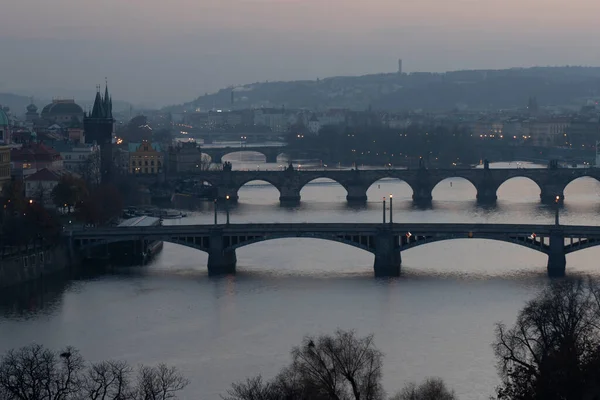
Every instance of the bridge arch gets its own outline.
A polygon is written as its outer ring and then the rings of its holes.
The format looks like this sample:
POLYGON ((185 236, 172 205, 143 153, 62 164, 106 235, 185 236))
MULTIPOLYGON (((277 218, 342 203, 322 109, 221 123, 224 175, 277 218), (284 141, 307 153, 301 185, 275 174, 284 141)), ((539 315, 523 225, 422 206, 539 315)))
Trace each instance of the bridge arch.
MULTIPOLYGON (((403 251, 433 243, 453 240, 474 241, 479 241, 483 240, 488 241, 496 241, 508 243, 523 247, 546 254, 549 249, 548 244, 545 243, 543 238, 530 238, 526 236, 503 237, 495 236, 477 236, 472 238, 464 237, 465 236, 458 237, 449 235, 447 236, 439 236, 416 238, 415 241, 406 243, 400 245, 400 249, 403 251)), ((401 241, 406 241, 406 239, 401 239, 401 241)))
POLYGON ((367 196, 371 201, 376 200, 381 200, 381 198, 389 196, 391 194, 401 199, 404 198, 412 198, 414 190, 410 183, 407 181, 396 177, 391 174, 387 176, 380 177, 366 184, 366 192, 367 196))
POLYGON ((538 199, 543 189, 544 185, 540 182, 524 172, 523 174, 518 174, 512 175, 499 183, 496 192, 500 199, 520 200, 532 198, 538 199))
POLYGON ((255 161, 261 163, 267 163, 268 156, 265 152, 258 150, 248 149, 242 148, 240 149, 234 149, 221 153, 221 161, 245 161, 250 162, 255 161), (243 155, 247 155, 248 159, 244 159, 243 155), (261 156, 262 160, 258 160, 257 156, 261 156))
POLYGON ((315 175, 317 176, 312 176, 308 179, 299 183, 298 188, 299 192, 303 198, 310 200, 323 200, 322 192, 328 192, 325 194, 328 198, 346 198, 349 192, 348 187, 343 183, 331 177, 324 175, 325 176, 315 175))
POLYGON ((244 202, 248 202, 249 197, 251 203, 253 198, 255 198, 256 190, 261 190, 259 198, 263 200, 261 204, 266 200, 280 201, 281 193, 281 189, 277 183, 268 179, 255 179, 251 178, 241 182, 237 190, 238 195, 242 198, 244 202))
POLYGON ((433 200, 476 200, 478 192, 477 184, 470 177, 457 174, 454 176, 446 177, 442 177, 432 181, 431 184, 431 192, 433 200))
POLYGON ((591 196, 593 196, 595 201, 600 193, 600 176, 592 175, 583 175, 581 176, 574 176, 566 182, 563 191, 565 199, 573 200, 577 201, 578 198, 585 197, 585 202, 589 201, 591 196))
POLYGON ((313 234, 308 233, 306 234, 300 234, 296 232, 292 232, 288 234, 268 235, 247 240, 234 245, 227 247, 228 250, 233 250, 259 243, 273 240, 286 239, 313 239, 330 241, 347 245, 369 252, 373 252, 372 244, 370 244, 368 239, 365 235, 361 242, 361 237, 356 235, 338 235, 340 236, 313 234))

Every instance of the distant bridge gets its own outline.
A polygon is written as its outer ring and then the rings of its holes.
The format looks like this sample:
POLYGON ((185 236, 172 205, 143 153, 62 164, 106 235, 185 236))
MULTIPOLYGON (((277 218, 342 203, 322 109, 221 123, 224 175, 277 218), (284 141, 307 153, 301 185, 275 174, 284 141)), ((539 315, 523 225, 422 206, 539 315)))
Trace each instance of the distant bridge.
POLYGON ((194 225, 174 226, 98 228, 66 231, 73 250, 82 254, 91 253, 92 249, 123 241, 164 241, 191 247, 208 253, 208 271, 212 275, 235 273, 237 257, 235 252, 237 248, 264 241, 283 238, 313 238, 339 242, 374 253, 374 276, 399 276, 402 251, 433 242, 456 239, 486 239, 506 242, 529 248, 548 255, 547 271, 550 276, 561 276, 565 274, 566 254, 591 247, 600 245, 600 227, 590 226, 491 224, 474 224, 420 223, 404 224, 348 223, 274 223, 269 224, 194 225))
POLYGON ((201 153, 208 155, 213 163, 222 163, 224 157, 227 155, 240 152, 255 152, 264 155, 267 163, 277 163, 279 157, 285 158, 287 160, 309 158, 325 158, 329 155, 328 151, 321 149, 293 149, 286 146, 264 146, 242 145, 241 146, 209 147, 201 147, 201 153))
POLYGON ((423 168, 403 170, 384 169, 378 170, 301 170, 289 168, 283 171, 205 171, 198 173, 198 177, 217 188, 217 197, 221 202, 227 198, 236 203, 239 197, 238 192, 241 187, 251 181, 266 181, 275 187, 280 193, 279 199, 282 204, 298 204, 301 199, 300 190, 306 185, 316 179, 327 178, 339 183, 347 192, 346 200, 351 203, 365 203, 367 199, 367 191, 371 185, 383 178, 396 178, 407 183, 413 191, 413 201, 418 204, 431 204, 433 188, 442 181, 449 178, 462 178, 467 180, 477 189, 477 200, 482 203, 494 203, 497 199, 497 189, 505 182, 512 178, 523 177, 532 180, 540 189, 540 198, 543 203, 553 203, 558 195, 560 203, 564 200, 564 189, 573 180, 583 177, 590 177, 600 181, 600 168, 565 168, 505 169, 476 168, 466 169, 427 169, 423 168))

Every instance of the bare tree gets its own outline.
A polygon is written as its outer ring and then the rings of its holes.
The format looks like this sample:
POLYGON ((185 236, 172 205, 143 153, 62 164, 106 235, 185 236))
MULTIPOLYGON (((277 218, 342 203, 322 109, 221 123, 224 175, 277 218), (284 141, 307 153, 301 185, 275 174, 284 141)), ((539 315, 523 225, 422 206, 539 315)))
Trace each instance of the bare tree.
POLYGON ((223 397, 224 400, 279 400, 281 399, 279 390, 274 383, 264 382, 261 375, 252 378, 248 378, 245 382, 234 383, 229 391, 227 396, 223 397))
POLYGON ((457 399, 453 391, 448 388, 442 379, 438 378, 429 378, 419 385, 413 382, 408 384, 397 394, 390 399, 392 400, 455 400, 457 399))
POLYGON ((588 284, 581 280, 563 280, 551 284, 534 299, 530 301, 519 314, 515 325, 510 329, 499 323, 496 328, 496 340, 493 346, 498 362, 498 370, 503 383, 497 389, 498 399, 521 399, 568 400, 583 399, 593 391, 600 376, 600 309, 597 295, 600 291, 597 284, 590 280, 588 284))
POLYGON ((133 369, 124 361, 107 361, 87 366, 77 350, 70 347, 59 353, 53 352, 39 345, 34 344, 17 350, 11 350, 0 359, 0 399, 5 400, 163 400, 177 399, 176 394, 187 386, 188 380, 181 376, 176 368, 160 364, 156 367, 139 366, 137 381, 133 375, 133 369))
POLYGON ((136 399, 145 400, 161 400, 176 399, 175 393, 180 391, 188 385, 189 381, 180 375, 175 367, 169 367, 164 364, 160 364, 156 367, 150 367, 142 366, 139 371, 137 386, 137 395, 136 399))
POLYGON ((305 337, 301 346, 295 347, 292 351, 292 363, 279 374, 272 382, 264 383, 260 377, 248 380, 246 382, 234 384, 226 400, 248 400, 273 398, 291 400, 377 400, 385 398, 381 384, 382 354, 374 345, 372 335, 362 338, 356 337, 355 332, 338 330, 334 335, 309 336, 305 337))
POLYGON ((83 163, 79 165, 79 169, 78 172, 89 187, 95 187, 100 185, 101 181, 101 154, 99 150, 96 150, 89 155, 83 163))
POLYGON ((35 344, 16 350, 11 350, 3 357, 0 366, 0 392, 3 400, 65 400, 72 399, 80 391, 84 367, 84 362, 78 351, 72 348, 68 347, 58 355, 40 345, 35 344))
POLYGON ((91 365, 84 378, 83 393, 86 399, 93 400, 135 400, 135 393, 131 387, 131 381, 132 369, 126 362, 120 361, 104 361, 99 363, 91 365))

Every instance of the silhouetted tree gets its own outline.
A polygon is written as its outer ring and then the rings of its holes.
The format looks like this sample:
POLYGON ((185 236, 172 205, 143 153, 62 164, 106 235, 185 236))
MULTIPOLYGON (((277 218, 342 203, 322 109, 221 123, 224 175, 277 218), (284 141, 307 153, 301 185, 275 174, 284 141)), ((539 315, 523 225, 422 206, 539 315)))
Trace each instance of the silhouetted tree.
POLYGON ((498 399, 522 400, 578 400, 600 395, 596 384, 600 381, 600 327, 599 286, 591 279, 587 284, 582 280, 566 280, 552 283, 534 299, 530 301, 519 314, 515 325, 510 329, 500 323, 496 326, 496 340, 493 346, 498 362, 498 370, 503 383, 497 388, 498 399))
POLYGON ((263 400, 277 399, 300 400, 377 400, 385 398, 381 383, 382 354, 374 345, 372 335, 362 338, 357 337, 353 331, 337 330, 334 335, 309 336, 305 337, 302 344, 292 350, 292 364, 286 368, 271 382, 263 382, 260 376, 241 383, 235 383, 225 400, 263 400))
POLYGON ((88 223, 97 224, 104 224, 121 215, 123 208, 123 199, 118 189, 113 184, 104 184, 91 191, 87 197, 78 203, 77 211, 79 219, 88 223))
POLYGON ((448 388, 441 378, 429 378, 419 385, 413 382, 408 384, 397 394, 393 396, 390 400, 456 400, 457 398, 452 390, 448 388))
POLYGON ((140 366, 136 379, 133 370, 127 363, 120 361, 108 361, 87 365, 78 351, 70 346, 59 352, 54 352, 35 344, 16 350, 11 350, 0 359, 0 399, 5 400, 129 400, 165 400, 176 399, 176 393, 185 388, 189 382, 174 368, 161 364, 156 367, 140 366))
POLYGON ((87 188, 84 181, 71 175, 65 175, 53 189, 51 193, 53 202, 57 207, 67 207, 69 212, 70 212, 72 208, 87 196, 87 188))

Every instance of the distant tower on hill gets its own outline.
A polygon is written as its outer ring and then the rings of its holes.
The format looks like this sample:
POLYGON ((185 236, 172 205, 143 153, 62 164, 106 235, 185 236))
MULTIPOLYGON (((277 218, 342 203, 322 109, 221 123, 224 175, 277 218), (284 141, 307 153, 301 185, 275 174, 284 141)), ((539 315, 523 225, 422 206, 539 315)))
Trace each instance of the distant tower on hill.
POLYGON ((398 62, 398 74, 401 75, 402 75, 402 59, 399 59, 398 62))

